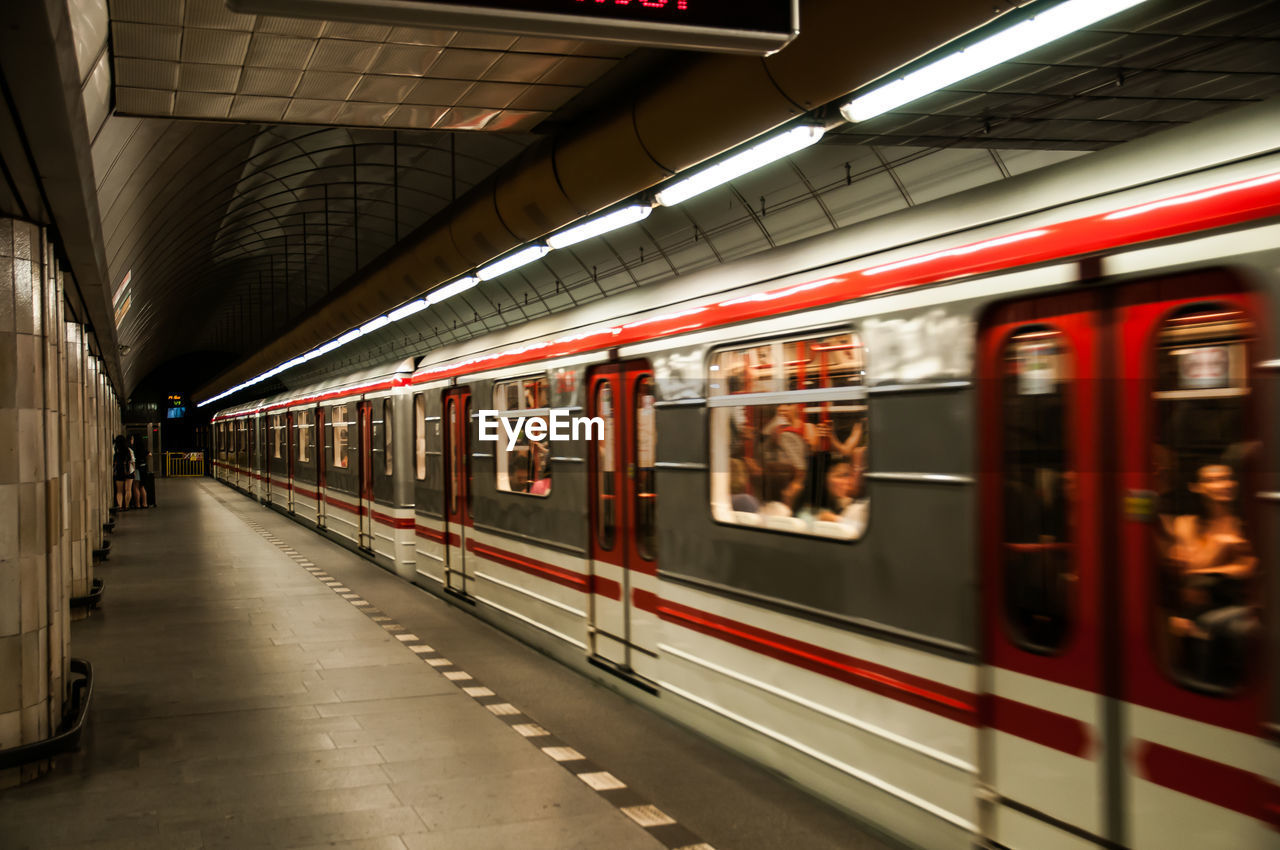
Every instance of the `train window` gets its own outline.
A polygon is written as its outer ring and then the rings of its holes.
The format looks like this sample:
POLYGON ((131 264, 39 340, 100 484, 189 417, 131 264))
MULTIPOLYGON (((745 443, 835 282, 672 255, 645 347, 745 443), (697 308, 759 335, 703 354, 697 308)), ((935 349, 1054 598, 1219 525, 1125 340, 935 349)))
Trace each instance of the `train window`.
POLYGON ((272 457, 275 459, 282 459, 282 431, 283 427, 282 422, 283 416, 279 414, 271 416, 270 422, 272 449, 272 457))
POLYGON ((1242 508, 1241 483, 1254 480, 1261 445, 1253 426, 1249 365, 1255 330, 1247 316, 1235 308, 1202 306, 1168 317, 1156 331, 1155 429, 1152 454, 1155 516, 1152 525, 1157 556, 1156 597, 1158 654, 1179 684, 1191 689, 1223 696, 1244 685, 1261 641, 1259 560, 1255 551, 1256 519, 1242 508))
MULTIPOLYGON (((498 431, 499 438, 495 454, 496 486, 499 491, 544 497, 550 495, 552 483, 548 439, 531 440, 523 428, 514 440, 500 421, 498 431)), ((545 376, 495 383, 493 391, 493 407, 508 425, 512 424, 512 415, 526 417, 541 417, 545 422, 549 411, 549 382, 545 376)))
POLYGON ((417 480, 426 480, 426 406, 425 395, 417 394, 414 398, 414 428, 415 460, 415 476, 417 480))
POLYGON ((351 426, 355 423, 350 419, 350 405, 338 405, 332 408, 332 468, 348 469, 349 463, 348 458, 351 426))
POLYGON ((295 412, 295 426, 297 430, 298 462, 310 462, 310 449, 313 441, 314 421, 313 411, 304 409, 295 412))
POLYGON ((656 507, 655 474, 656 437, 655 424, 655 391, 653 377, 645 376, 635 384, 634 425, 636 478, 634 488, 636 527, 636 544, 638 553, 644 560, 654 560, 656 556, 656 507))
POLYGON ((393 448, 392 425, 392 415, 393 407, 391 399, 387 398, 383 400, 382 411, 383 442, 384 464, 384 473, 389 476, 393 474, 393 448))
POLYGON ((614 545, 616 522, 616 495, 614 491, 616 455, 614 416, 613 411, 614 403, 612 386, 608 380, 601 380, 596 384, 595 412, 605 423, 603 438, 596 442, 598 454, 597 471, 597 542, 601 549, 611 550, 614 545))
POLYGON ((709 368, 709 395, 712 470, 710 499, 714 518, 722 523, 843 540, 860 539, 867 525, 869 508, 863 482, 868 446, 864 348, 857 333, 838 333, 806 338, 785 340, 714 352, 709 368))
POLYGON ((1054 654, 1063 647, 1075 623, 1073 521, 1074 474, 1069 449, 1068 408, 1073 359, 1064 334, 1045 325, 1022 327, 1006 342, 1003 351, 1002 404, 1003 426, 1003 532, 1002 555, 1005 623, 1015 643, 1033 653, 1054 654))

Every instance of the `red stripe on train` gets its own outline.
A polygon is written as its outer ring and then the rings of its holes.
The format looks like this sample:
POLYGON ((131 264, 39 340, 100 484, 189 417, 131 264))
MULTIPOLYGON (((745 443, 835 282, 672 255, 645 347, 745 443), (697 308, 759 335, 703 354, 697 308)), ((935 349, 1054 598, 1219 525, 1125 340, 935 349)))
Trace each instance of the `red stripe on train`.
POLYGON ((1087 726, 1080 720, 1038 707, 991 694, 985 694, 980 699, 983 725, 1080 758, 1092 758, 1093 742, 1087 726))
POLYGON ((651 591, 636 590, 634 596, 637 607, 656 614, 662 619, 793 665, 905 703, 971 726, 978 724, 977 709, 973 695, 960 689, 850 656, 693 608, 664 600, 651 591))
POLYGON ((1278 808, 1274 797, 1269 802, 1268 797, 1276 794, 1276 788, 1259 775, 1209 759, 1149 741, 1139 740, 1136 744, 1133 758, 1139 773, 1144 779, 1163 787, 1207 801, 1213 804, 1251 817, 1269 820, 1274 824, 1278 808))
POLYGON ((412 517, 395 517, 369 508, 369 513, 374 521, 387 526, 397 529, 411 529, 416 526, 412 517))
POLYGON ((622 600, 621 585, 613 580, 591 575, 582 574, 533 559, 518 555, 468 540, 467 549, 487 559, 523 572, 584 593, 594 593, 615 600, 622 600))

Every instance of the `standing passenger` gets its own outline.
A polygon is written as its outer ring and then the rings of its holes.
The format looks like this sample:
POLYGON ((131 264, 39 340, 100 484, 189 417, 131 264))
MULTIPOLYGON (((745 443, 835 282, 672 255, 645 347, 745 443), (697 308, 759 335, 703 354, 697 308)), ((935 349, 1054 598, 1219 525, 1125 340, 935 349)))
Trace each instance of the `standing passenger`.
POLYGON ((115 485, 115 502, 117 510, 123 511, 128 509, 129 493, 134 464, 132 453, 128 446, 127 440, 124 435, 118 435, 114 441, 113 470, 113 477, 115 485))

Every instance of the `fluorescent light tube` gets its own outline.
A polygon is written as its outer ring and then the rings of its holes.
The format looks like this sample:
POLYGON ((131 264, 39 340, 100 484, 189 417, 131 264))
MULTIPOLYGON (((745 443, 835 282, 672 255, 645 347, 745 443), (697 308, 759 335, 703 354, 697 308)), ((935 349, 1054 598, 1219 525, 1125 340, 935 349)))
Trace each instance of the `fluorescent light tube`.
POLYGON ((652 209, 648 204, 624 207, 555 234, 546 239, 548 246, 553 249, 561 249, 585 240, 640 221, 648 217, 652 209))
POLYGON ((387 314, 388 320, 394 322, 421 311, 427 308, 429 305, 428 299, 422 298, 407 303, 399 307, 387 314))
POLYGON ((479 278, 468 276, 452 282, 427 294, 426 299, 431 304, 438 303, 464 291, 471 289, 479 283, 479 278))
POLYGON ((384 314, 366 323, 359 328, 362 335, 370 333, 379 329, 390 323, 390 318, 384 314))
POLYGON ((814 144, 821 139, 825 132, 822 127, 802 124, 744 150, 712 166, 669 185, 658 191, 655 196, 658 203, 664 206, 672 206, 814 144))
POLYGON ((550 248, 544 245, 535 244, 516 251, 478 270, 475 276, 482 281, 486 281, 528 264, 539 259, 549 252, 550 248))
POLYGON ((966 48, 943 57, 896 80, 853 99, 841 107, 841 115, 852 124, 864 121, 909 103, 1111 16, 1139 4, 1145 0, 1067 0, 988 37, 966 48))

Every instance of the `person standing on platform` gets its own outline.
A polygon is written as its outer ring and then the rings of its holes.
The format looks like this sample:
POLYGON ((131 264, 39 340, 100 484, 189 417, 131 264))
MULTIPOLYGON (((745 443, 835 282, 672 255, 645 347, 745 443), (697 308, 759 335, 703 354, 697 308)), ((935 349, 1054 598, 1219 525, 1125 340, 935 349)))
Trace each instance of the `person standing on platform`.
POLYGON ((117 510, 127 510, 131 494, 131 487, 134 468, 134 461, 133 454, 124 435, 118 435, 114 441, 113 470, 113 477, 115 485, 115 502, 117 510))

